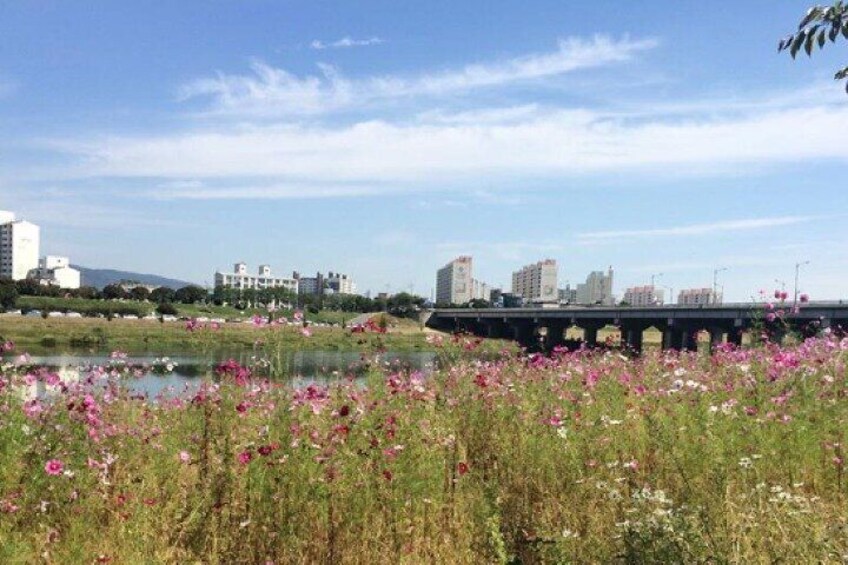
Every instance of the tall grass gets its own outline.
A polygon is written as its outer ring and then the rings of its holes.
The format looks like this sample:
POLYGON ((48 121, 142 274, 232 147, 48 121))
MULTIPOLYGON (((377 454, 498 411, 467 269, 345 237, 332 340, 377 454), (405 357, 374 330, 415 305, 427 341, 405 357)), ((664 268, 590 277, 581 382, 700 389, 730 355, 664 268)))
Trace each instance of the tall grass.
POLYGON ((156 401, 131 397, 121 383, 133 376, 117 361, 74 384, 20 362, 2 367, 0 440, 0 562, 113 563, 186 562, 231 563, 367 563, 596 562, 661 563, 842 562, 848 555, 846 487, 843 465, 848 413, 848 342, 826 337, 787 348, 725 349, 710 356, 653 352, 635 361, 612 352, 579 352, 555 357, 511 356, 492 362, 465 360, 454 349, 475 347, 472 343, 442 345, 450 366, 429 376, 374 369, 362 383, 345 379, 329 387, 294 388, 258 379, 236 363, 226 364, 201 388, 156 401), (19 385, 41 380, 56 391, 48 399, 23 401, 19 385))

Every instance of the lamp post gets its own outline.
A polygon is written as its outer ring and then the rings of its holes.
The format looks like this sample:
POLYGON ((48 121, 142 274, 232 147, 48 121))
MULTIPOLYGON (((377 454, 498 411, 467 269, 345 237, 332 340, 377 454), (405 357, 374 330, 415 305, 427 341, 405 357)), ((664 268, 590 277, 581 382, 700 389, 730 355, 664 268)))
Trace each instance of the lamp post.
POLYGON ((722 267, 714 269, 713 274, 713 296, 715 297, 717 292, 718 282, 718 274, 722 272, 729 270, 727 267, 722 267))
POLYGON ((674 298, 673 287, 666 286, 661 284, 662 288, 663 288, 669 291, 669 300, 668 304, 670 305, 674 305, 674 298))
POLYGON ((794 299, 793 304, 797 305, 799 293, 799 276, 801 267, 809 264, 811 262, 808 260, 801 262, 797 262, 795 265, 795 276, 794 295, 794 299))

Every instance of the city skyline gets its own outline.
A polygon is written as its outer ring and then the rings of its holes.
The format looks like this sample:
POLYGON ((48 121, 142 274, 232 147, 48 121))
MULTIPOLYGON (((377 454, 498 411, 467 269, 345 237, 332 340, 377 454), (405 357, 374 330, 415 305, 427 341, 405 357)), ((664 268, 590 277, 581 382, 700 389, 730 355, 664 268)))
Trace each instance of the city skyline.
POLYGON ((708 5, 653 2, 617 6, 611 19, 608 6, 539 1, 488 9, 478 1, 398 7, 381 1, 352 5, 260 2, 263 10, 189 2, 136 9, 99 2, 85 8, 50 4, 6 6, 0 28, 0 121, 6 133, 0 170, 0 206, 44 227, 42 246, 71 256, 80 265, 156 273, 203 284, 210 283, 211 267, 228 265, 232 257, 313 273, 329 265, 356 278, 360 292, 409 291, 431 297, 435 270, 460 254, 475 256, 475 278, 508 290, 512 271, 545 256, 558 260, 560 285, 581 283, 590 272, 614 265, 617 295, 662 273, 656 284, 677 289, 711 287, 716 268, 726 301, 743 301, 782 284, 792 290, 797 262, 811 261, 801 272, 801 289, 815 299, 846 298, 848 274, 844 195, 838 183, 848 157, 842 134, 848 126, 848 96, 831 78, 844 52, 834 48, 797 61, 776 53, 777 42, 793 29, 807 2, 774 3, 757 0, 745 8, 770 13, 754 30, 725 1, 708 5))

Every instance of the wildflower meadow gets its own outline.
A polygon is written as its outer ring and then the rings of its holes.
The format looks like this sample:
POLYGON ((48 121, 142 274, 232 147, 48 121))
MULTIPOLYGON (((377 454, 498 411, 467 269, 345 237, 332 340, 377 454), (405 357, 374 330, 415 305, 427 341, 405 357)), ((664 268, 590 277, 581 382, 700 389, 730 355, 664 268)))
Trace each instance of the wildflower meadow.
POLYGON ((635 359, 613 350, 558 352, 548 356, 509 352, 486 361, 467 354, 477 346, 470 338, 434 339, 443 360, 431 374, 400 370, 374 362, 366 378, 297 387, 274 381, 234 361, 222 363, 198 386, 151 398, 131 392, 126 384, 136 373, 118 357, 71 382, 31 363, 22 351, 3 365, 0 392, 0 562, 5 563, 672 563, 841 563, 848 558, 848 510, 844 457, 848 416, 848 341, 831 334, 790 345, 722 346, 710 354, 651 351, 635 359), (48 393, 26 396, 20 392, 34 382, 48 393))

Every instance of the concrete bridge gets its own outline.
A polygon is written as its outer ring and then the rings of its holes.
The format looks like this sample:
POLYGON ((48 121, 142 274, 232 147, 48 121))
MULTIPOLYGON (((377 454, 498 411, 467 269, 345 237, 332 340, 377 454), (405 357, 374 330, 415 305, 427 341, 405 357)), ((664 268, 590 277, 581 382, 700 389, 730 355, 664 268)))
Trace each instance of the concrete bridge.
POLYGON ((642 351, 643 331, 652 328, 662 332, 662 349, 696 350, 699 332, 709 332, 711 347, 725 342, 741 345, 743 333, 758 327, 766 329, 773 340, 781 341, 788 330, 796 331, 808 338, 827 328, 837 331, 848 329, 848 301, 799 304, 799 312, 794 312, 791 304, 775 304, 775 310, 783 310, 786 314, 774 322, 766 321, 767 311, 764 304, 730 304, 709 306, 593 307, 456 309, 435 309, 427 322, 429 327, 446 331, 463 331, 484 337, 511 339, 528 348, 552 349, 557 346, 574 348, 583 343, 590 347, 598 345, 598 331, 607 326, 617 326, 621 332, 622 344, 636 352, 642 351), (583 330, 583 340, 567 340, 565 334, 566 330, 573 327, 583 330))

